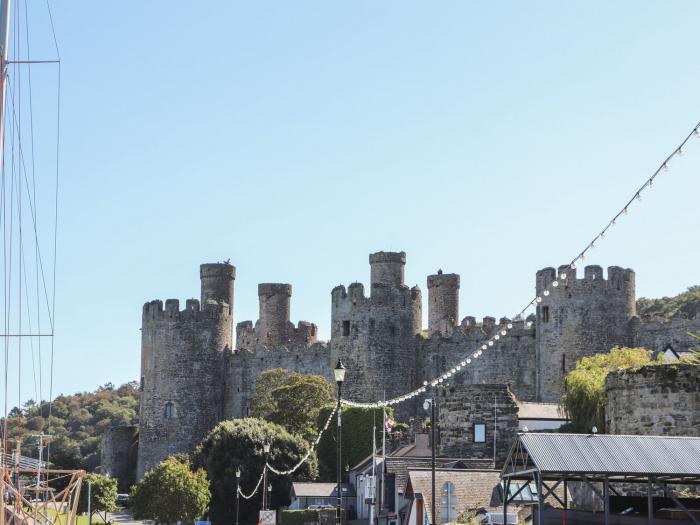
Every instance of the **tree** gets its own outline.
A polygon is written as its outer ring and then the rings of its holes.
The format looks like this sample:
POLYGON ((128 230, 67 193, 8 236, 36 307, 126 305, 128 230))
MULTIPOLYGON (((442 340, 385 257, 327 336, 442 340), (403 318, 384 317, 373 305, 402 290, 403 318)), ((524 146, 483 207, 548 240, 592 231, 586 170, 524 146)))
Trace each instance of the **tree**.
POLYGON ((642 348, 614 348, 608 353, 598 354, 581 359, 567 376, 565 380, 565 392, 561 400, 562 407, 570 422, 567 426, 571 431, 589 433, 594 426, 603 431, 605 427, 605 379, 608 373, 618 369, 630 368, 653 364, 660 364, 662 360, 661 355, 657 361, 652 361, 650 351, 642 348))
POLYGON ((638 315, 657 315, 668 318, 681 314, 689 318, 695 317, 700 311, 700 286, 695 285, 688 288, 688 290, 673 297, 663 297, 659 299, 638 298, 637 303, 637 311, 638 315))
POLYGON ((143 479, 136 485, 132 487, 130 498, 130 506, 136 519, 147 520, 154 520, 160 523, 173 524, 178 521, 191 522, 204 515, 207 511, 211 497, 207 475, 203 469, 192 471, 189 461, 180 456, 172 456, 157 465, 154 469, 146 473, 143 479))
MULTIPOLYGON (((377 447, 381 446, 383 417, 383 412, 381 408, 343 407, 342 420, 342 458, 341 465, 352 468, 372 453, 372 428, 375 427, 377 447)), ((335 417, 321 438, 317 450, 319 465, 320 479, 327 481, 335 481, 337 464, 336 443, 337 423, 335 417)), ((321 410, 318 417, 319 426, 324 424, 334 406, 328 405, 321 410)), ((393 418, 393 409, 389 406, 386 410, 388 415, 393 418)))
MULTIPOLYGON (((261 476, 265 462, 263 443, 270 443, 269 463, 279 470, 286 470, 297 464, 307 453, 308 445, 301 437, 288 433, 283 427, 257 418, 247 418, 222 422, 214 428, 198 447, 194 455, 194 464, 205 469, 211 481, 211 518, 215 524, 229 524, 235 522, 236 467, 241 469, 241 491, 247 494, 253 490, 261 476)), ((272 487, 272 508, 290 504, 289 495, 292 480, 308 480, 317 478, 317 464, 315 455, 311 454, 309 460, 290 476, 279 476, 269 472, 268 480, 272 487)), ((240 498, 240 518, 243 523, 257 522, 257 512, 260 508, 262 485, 253 498, 249 499, 240 498)))
POLYGON ((106 513, 116 510, 116 500, 118 492, 117 483, 117 479, 104 475, 90 473, 85 476, 78 505, 78 512, 87 512, 88 508, 88 491, 90 494, 90 508, 91 514, 100 513, 104 513, 104 521, 107 522, 107 518, 106 513), (90 490, 87 489, 90 484, 90 490))
POLYGON ((262 418, 282 426, 291 433, 298 434, 308 440, 313 438, 317 432, 316 421, 322 407, 333 400, 333 387, 325 378, 319 375, 306 375, 287 371, 283 369, 272 369, 261 374, 261 378, 256 383, 256 394, 251 403, 251 416, 262 418))

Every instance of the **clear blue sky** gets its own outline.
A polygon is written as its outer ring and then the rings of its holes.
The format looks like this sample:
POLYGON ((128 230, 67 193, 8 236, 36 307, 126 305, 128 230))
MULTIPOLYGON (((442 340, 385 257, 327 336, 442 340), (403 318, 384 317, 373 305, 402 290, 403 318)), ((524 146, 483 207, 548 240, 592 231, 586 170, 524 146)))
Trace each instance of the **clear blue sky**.
MULTIPOLYGON (((406 281, 425 289, 426 276, 439 268, 462 275, 460 316, 511 315, 533 296, 535 270, 569 261, 700 119, 700 70, 697 66, 698 2, 437 2, 400 1, 102 2, 76 0, 52 4, 63 66, 55 392, 73 393, 110 381, 118 383, 139 378, 141 307, 146 300, 199 297, 198 264, 229 259, 236 267, 235 322, 257 318, 257 282, 288 282, 293 284, 292 317, 318 323, 322 337, 329 336, 331 287, 369 279, 368 253, 380 250, 407 251, 406 281)), ((699 282, 698 261, 700 140, 696 140, 590 257, 590 263, 631 267, 637 271, 638 296, 673 295, 699 282)))

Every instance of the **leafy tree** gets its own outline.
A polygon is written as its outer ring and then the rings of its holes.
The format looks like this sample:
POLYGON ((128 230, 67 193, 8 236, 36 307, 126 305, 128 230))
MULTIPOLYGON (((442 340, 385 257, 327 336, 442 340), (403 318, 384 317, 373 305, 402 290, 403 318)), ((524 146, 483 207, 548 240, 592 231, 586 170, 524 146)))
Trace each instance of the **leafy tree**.
POLYGON ((145 475, 140 482, 132 487, 130 498, 131 508, 136 519, 143 519, 154 520, 159 523, 172 524, 178 521, 191 522, 204 515, 207 511, 211 497, 206 471, 200 469, 193 472, 188 461, 179 456, 173 456, 163 461, 145 475))
POLYGON ((333 400, 333 387, 325 378, 319 375, 305 375, 281 369, 273 369, 262 373, 261 378, 256 383, 256 394, 251 403, 251 416, 262 418, 285 427, 291 433, 298 434, 307 439, 312 439, 317 431, 316 422, 320 409, 325 405, 333 400))
POLYGON ((687 291, 672 297, 664 297, 660 299, 655 299, 639 298, 637 301, 637 313, 640 315, 657 315, 669 318, 679 314, 683 314, 689 318, 695 317, 700 311, 700 286, 695 286, 689 287, 687 291))
MULTIPOLYGON (((307 453, 308 445, 301 437, 288 433, 283 427, 257 418, 247 418, 223 422, 216 426, 199 446, 194 455, 194 463, 200 467, 204 467, 211 481, 212 498, 210 516, 215 524, 229 524, 235 521, 236 482, 235 473, 237 466, 241 471, 241 491, 248 495, 256 485, 261 475, 265 461, 263 446, 266 442, 271 444, 269 462, 278 470, 286 470, 297 464, 307 453)), ((313 453, 308 460, 291 476, 279 476, 268 471, 268 479, 272 487, 271 508, 290 504, 289 495, 292 480, 309 480, 317 477, 317 463, 313 453)), ((251 500, 240 498, 240 520, 244 523, 257 523, 257 513, 261 504, 261 487, 251 500)))
POLYGON ((619 369, 630 368, 653 364, 661 364, 662 360, 652 361, 650 351, 642 348, 614 348, 608 353, 598 354, 581 359, 567 376, 565 382, 565 392, 561 400, 561 404, 569 420, 568 431, 589 433, 594 425, 603 432, 605 425, 605 379, 608 373, 619 369))
POLYGON ((108 522, 106 513, 116 510, 116 500, 118 492, 117 484, 117 480, 108 476, 91 473, 85 476, 78 504, 78 512, 87 512, 88 506, 88 493, 90 493, 90 510, 92 514, 104 513, 104 523, 108 522), (90 488, 88 491, 88 484, 90 484, 90 488))
MULTIPOLYGON (((72 395, 60 395, 56 397, 50 407, 47 401, 37 403, 30 399, 23 405, 23 409, 16 408, 8 416, 8 437, 12 443, 19 434, 19 417, 22 416, 22 426, 26 426, 32 433, 43 432, 54 436, 49 446, 48 450, 44 450, 44 461, 48 456, 53 466, 57 468, 94 470, 100 463, 100 444, 102 435, 106 429, 113 426, 138 424, 139 396, 138 383, 131 382, 116 388, 109 383, 100 387, 94 393, 85 392, 72 395)), ((38 458, 38 452, 33 439, 24 439, 22 445, 22 453, 29 457, 38 458)), ((0 420, 0 426, 5 422, 0 420)))
MULTIPOLYGON (((381 408, 343 407, 342 418, 342 459, 341 464, 344 468, 353 467, 372 453, 372 429, 375 425, 377 447, 381 446, 383 418, 383 412, 381 408)), ((325 481, 336 481, 337 459, 336 446, 337 425, 335 417, 321 438, 317 450, 319 465, 320 478, 325 481)), ((319 426, 324 424, 333 408, 332 404, 323 408, 320 412, 318 418, 319 426)), ((393 418, 393 408, 387 407, 387 414, 393 418)))
POLYGON ((275 403, 272 396, 272 391, 283 384, 288 378, 290 374, 289 370, 279 368, 263 371, 260 378, 256 382, 256 392, 250 403, 250 416, 267 420, 273 412, 275 408, 275 403))

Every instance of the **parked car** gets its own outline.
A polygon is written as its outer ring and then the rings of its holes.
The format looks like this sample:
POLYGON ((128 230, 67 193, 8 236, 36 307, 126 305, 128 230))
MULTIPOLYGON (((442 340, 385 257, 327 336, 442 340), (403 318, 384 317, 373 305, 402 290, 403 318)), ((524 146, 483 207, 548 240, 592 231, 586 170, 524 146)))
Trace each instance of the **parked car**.
POLYGON ((128 507, 129 501, 129 495, 127 494, 118 494, 116 500, 116 504, 119 506, 124 507, 128 507))

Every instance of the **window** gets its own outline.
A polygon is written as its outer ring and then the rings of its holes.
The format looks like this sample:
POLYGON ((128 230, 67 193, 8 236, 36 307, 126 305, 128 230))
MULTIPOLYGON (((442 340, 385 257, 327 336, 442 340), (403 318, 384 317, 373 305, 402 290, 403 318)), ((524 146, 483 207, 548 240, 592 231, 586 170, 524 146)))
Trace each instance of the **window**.
POLYGON ((542 322, 546 323, 549 322, 550 317, 549 306, 542 306, 541 309, 542 318, 542 322))
POLYGON ((455 486, 453 482, 448 481, 443 484, 441 492, 441 505, 440 512, 441 522, 446 523, 452 522, 453 523, 457 521, 457 513, 458 503, 456 495, 455 486))
POLYGON ((350 320, 346 320, 342 322, 342 335, 345 336, 349 336, 350 334, 350 320))
POLYGON ((474 423, 474 443, 484 443, 486 440, 486 435, 485 424, 481 423, 474 423))
POLYGON ((171 419, 175 418, 175 408, 173 403, 168 401, 165 405, 164 410, 164 415, 165 419, 171 419))
POLYGON ((562 374, 566 374, 566 356, 564 353, 562 356, 562 374))

